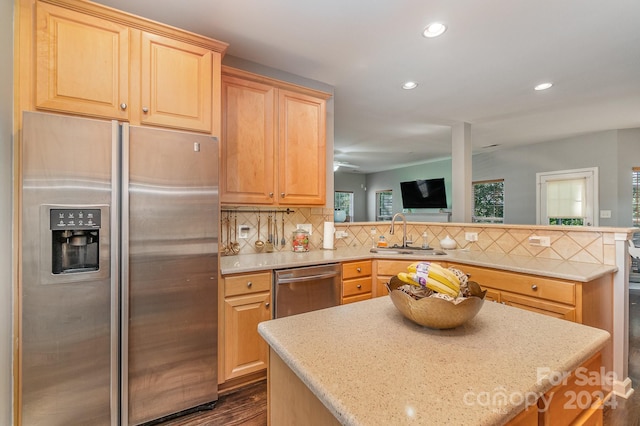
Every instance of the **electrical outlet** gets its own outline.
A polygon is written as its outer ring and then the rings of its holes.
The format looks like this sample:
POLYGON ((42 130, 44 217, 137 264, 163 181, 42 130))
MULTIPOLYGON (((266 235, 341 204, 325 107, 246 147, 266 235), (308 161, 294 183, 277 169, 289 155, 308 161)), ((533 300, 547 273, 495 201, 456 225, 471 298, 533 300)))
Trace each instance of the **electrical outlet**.
POLYGON ((345 231, 335 231, 335 235, 336 239, 346 238, 348 235, 349 234, 345 231))
POLYGON ((248 225, 239 225, 238 228, 238 238, 243 239, 247 239, 249 234, 250 228, 248 225))
POLYGON ((550 237, 548 236, 535 236, 535 235, 529 237, 529 244, 533 246, 550 247, 550 237))
POLYGON ((478 241, 478 236, 477 232, 465 232, 465 239, 466 241, 473 242, 478 241))

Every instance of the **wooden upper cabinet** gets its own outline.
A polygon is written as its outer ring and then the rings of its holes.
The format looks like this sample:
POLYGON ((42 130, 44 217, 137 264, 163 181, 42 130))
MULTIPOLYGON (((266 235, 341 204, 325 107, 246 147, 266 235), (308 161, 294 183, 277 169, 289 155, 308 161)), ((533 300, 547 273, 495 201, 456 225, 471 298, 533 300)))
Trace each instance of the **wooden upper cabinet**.
POLYGON ((288 205, 324 205, 326 201, 326 101, 328 94, 228 67, 223 67, 222 88, 222 131, 221 202, 228 204, 288 205))
POLYGON ((221 103, 220 97, 221 63, 227 44, 202 36, 141 18, 91 2, 78 0, 19 0, 21 11, 29 11, 20 14, 17 62, 18 111, 40 109, 72 114, 128 121, 136 125, 153 125, 220 135, 221 103))
POLYGON ((214 56, 218 65, 221 59, 219 54, 204 48, 143 31, 141 45, 141 123, 208 132, 212 131, 212 80, 214 56))
POLYGON ((321 99, 281 89, 279 93, 279 107, 278 202, 282 205, 324 205, 326 200, 326 101, 321 99))
POLYGON ((224 76, 222 83, 222 102, 223 106, 222 119, 221 169, 221 200, 230 203, 269 204, 274 203, 275 173, 275 87, 234 77, 224 76))
POLYGON ((128 110, 129 94, 128 90, 129 60, 129 29, 125 26, 110 21, 52 5, 38 2, 36 6, 36 91, 35 102, 37 108, 125 120, 129 119, 128 110))

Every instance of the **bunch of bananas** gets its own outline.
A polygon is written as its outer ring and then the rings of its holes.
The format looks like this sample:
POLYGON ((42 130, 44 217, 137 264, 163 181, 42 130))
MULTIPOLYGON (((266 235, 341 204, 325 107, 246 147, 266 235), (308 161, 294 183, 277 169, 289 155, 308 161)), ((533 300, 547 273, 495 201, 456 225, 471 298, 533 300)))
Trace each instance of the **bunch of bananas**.
POLYGON ((457 298, 461 293, 461 281, 459 275, 435 262, 417 262, 412 264, 407 268, 407 272, 401 272, 397 274, 398 278, 404 282, 412 285, 430 289, 435 292, 447 295, 453 298, 457 298))

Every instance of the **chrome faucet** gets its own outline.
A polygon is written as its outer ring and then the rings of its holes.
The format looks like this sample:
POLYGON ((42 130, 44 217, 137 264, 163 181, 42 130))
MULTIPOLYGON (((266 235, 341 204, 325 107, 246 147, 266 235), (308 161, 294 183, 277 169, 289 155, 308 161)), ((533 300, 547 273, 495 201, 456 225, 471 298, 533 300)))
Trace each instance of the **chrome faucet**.
POLYGON ((402 218, 403 222, 403 229, 402 244, 401 248, 405 248, 407 247, 407 243, 406 222, 406 218, 404 214, 400 213, 396 213, 393 217, 392 219, 390 228, 389 233, 394 236, 394 226, 396 218, 399 216, 402 218))

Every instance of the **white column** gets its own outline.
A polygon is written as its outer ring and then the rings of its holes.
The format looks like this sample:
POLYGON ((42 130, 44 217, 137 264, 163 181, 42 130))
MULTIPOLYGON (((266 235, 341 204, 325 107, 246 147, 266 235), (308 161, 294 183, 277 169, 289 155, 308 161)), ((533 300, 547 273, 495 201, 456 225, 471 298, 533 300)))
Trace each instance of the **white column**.
POLYGON ((630 267, 629 263, 628 242, 629 236, 625 233, 615 233, 615 248, 616 264, 618 271, 614 274, 613 291, 613 331, 612 335, 613 343, 613 371, 615 374, 612 392, 617 395, 628 399, 635 390, 631 387, 632 383, 628 375, 628 351, 629 329, 629 284, 628 280, 630 267))
POLYGON ((453 185, 451 207, 452 205, 452 222, 463 223, 470 223, 472 220, 472 209, 473 205, 472 194, 472 153, 471 126, 469 123, 461 122, 452 126, 452 181, 453 185))

